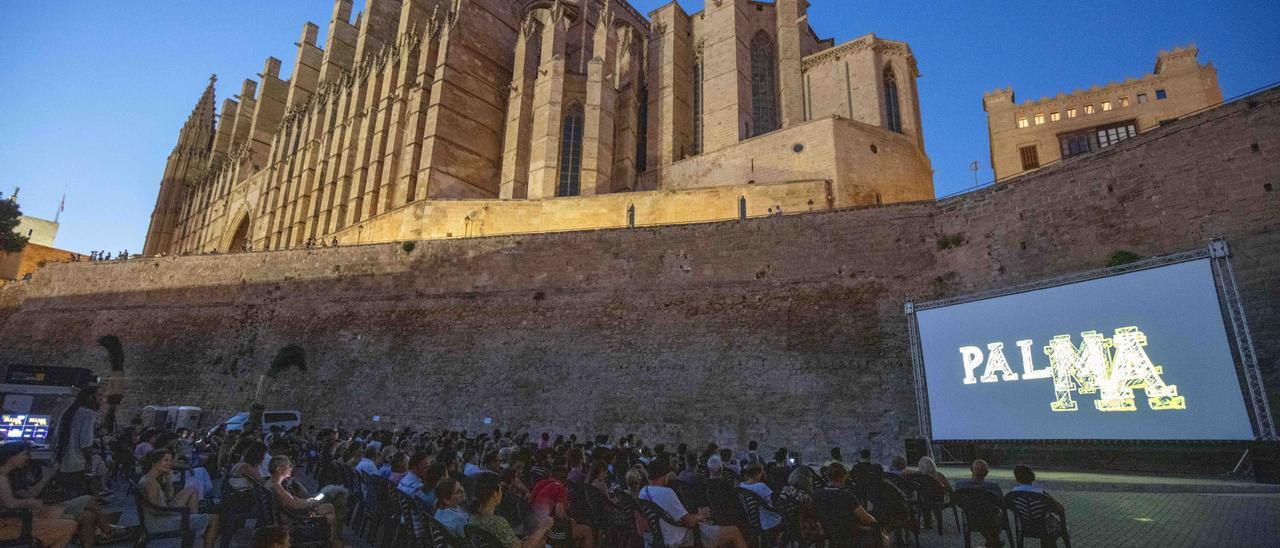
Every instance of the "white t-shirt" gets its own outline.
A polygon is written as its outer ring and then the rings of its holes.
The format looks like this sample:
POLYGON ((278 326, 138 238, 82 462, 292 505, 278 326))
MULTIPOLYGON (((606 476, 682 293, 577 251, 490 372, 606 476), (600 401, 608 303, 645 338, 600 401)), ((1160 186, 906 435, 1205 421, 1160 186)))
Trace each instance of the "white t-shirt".
MULTIPOLYGON (((669 514, 677 523, 688 513, 674 491, 670 488, 650 485, 642 488, 639 495, 639 499, 652 501, 669 514)), ((670 524, 663 520, 660 524, 665 543, 669 546, 678 546, 682 544, 690 529, 670 524)))
POLYGON ((59 470, 63 472, 76 472, 85 471, 87 466, 82 449, 93 446, 94 440, 94 430, 97 413, 87 407, 80 407, 74 414, 69 427, 71 431, 65 453, 62 458, 59 470))

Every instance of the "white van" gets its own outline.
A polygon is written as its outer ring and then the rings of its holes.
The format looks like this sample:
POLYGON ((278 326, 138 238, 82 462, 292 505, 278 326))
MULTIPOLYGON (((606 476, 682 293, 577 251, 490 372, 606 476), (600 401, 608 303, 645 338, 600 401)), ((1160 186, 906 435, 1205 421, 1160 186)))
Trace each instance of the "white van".
MULTIPOLYGON (((269 410, 262 413, 262 432, 269 432, 272 427, 278 426, 284 431, 301 426, 301 412, 294 410, 269 410)), ((249 412, 239 412, 209 431, 209 435, 223 431, 227 432, 242 430, 249 417, 249 412)))
POLYGON ((150 428, 157 428, 169 431, 174 431, 180 428, 185 428, 193 430, 199 427, 203 417, 203 412, 201 408, 192 406, 161 406, 147 405, 142 412, 143 426, 150 428))

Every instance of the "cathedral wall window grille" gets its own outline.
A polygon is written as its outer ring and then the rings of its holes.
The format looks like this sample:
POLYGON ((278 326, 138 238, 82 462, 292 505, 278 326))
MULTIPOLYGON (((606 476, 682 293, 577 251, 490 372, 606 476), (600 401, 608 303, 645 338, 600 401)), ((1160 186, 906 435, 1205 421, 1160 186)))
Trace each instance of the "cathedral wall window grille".
MULTIPOLYGON (((886 126, 889 130, 901 133, 902 131, 901 111, 899 99, 899 94, 895 75, 891 67, 886 67, 883 77, 884 81, 885 106, 886 116, 886 126)), ((1019 126, 1024 127, 1021 120, 1019 126)), ((1038 123, 1042 123, 1043 119, 1041 118, 1038 123)))
POLYGON ((583 143, 584 111, 581 103, 575 103, 568 108, 563 122, 562 139, 560 158, 560 172, 556 196, 578 196, 580 192, 580 173, 583 143))
POLYGON ((704 101, 703 90, 703 68, 701 58, 697 58, 693 66, 692 74, 693 98, 692 96, 693 115, 693 133, 692 154, 697 156, 703 152, 704 135, 703 120, 704 101))
POLYGON ((637 95, 637 106, 636 151, 635 165, 637 174, 643 174, 647 169, 647 143, 648 121, 648 98, 647 85, 642 84, 637 95))
POLYGON ((776 67, 776 50, 773 41, 762 31, 756 34, 751 44, 752 90, 753 120, 750 136, 761 135, 778 129, 777 84, 776 67))

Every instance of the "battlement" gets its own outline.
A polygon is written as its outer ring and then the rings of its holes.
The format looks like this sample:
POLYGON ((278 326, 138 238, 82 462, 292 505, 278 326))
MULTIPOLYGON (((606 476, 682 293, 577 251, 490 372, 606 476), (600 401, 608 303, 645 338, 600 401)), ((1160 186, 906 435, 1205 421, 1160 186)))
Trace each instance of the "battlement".
POLYGON ((1198 53, 1198 49, 1194 43, 1184 47, 1177 47, 1168 51, 1163 50, 1158 53, 1157 60, 1153 72, 1156 74, 1162 74, 1167 70, 1186 67, 1199 67, 1197 59, 1198 53))
POLYGON ((1010 86, 1005 88, 1000 88, 984 93, 983 99, 984 111, 988 106, 1002 103, 1011 105, 1016 102, 1015 94, 1010 86))

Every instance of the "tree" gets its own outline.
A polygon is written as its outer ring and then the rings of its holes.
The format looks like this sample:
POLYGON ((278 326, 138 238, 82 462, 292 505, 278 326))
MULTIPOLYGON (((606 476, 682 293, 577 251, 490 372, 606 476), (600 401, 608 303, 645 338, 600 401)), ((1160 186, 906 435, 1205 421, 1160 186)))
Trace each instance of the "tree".
POLYGON ((267 372, 259 376, 257 387, 254 398, 249 411, 250 415, 246 425, 246 433, 250 427, 257 428, 262 424, 262 415, 264 408, 261 400, 276 378, 287 369, 294 368, 302 372, 306 372, 306 359, 305 352, 301 347, 291 344, 280 349, 272 361, 267 372))
POLYGON ((28 238, 16 232, 21 212, 16 202, 9 200, 0 200, 0 252, 18 253, 22 251, 28 242, 28 238))

